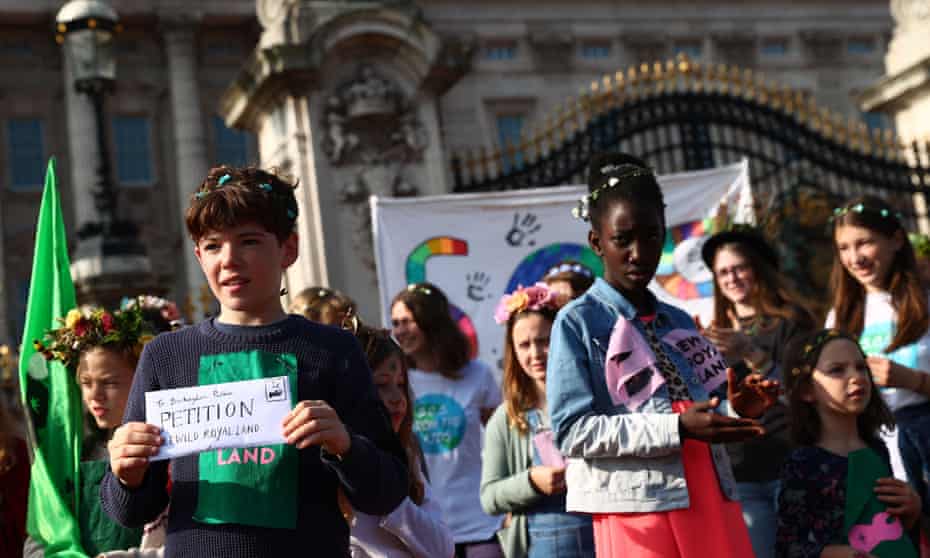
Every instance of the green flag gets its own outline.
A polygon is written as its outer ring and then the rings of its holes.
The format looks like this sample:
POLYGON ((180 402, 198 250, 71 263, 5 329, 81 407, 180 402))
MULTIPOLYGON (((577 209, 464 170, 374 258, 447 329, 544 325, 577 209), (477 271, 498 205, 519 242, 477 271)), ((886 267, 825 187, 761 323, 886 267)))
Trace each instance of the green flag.
POLYGON ((48 166, 37 226, 34 256, 20 360, 20 381, 23 399, 33 427, 34 460, 31 471, 27 524, 28 534, 44 546, 46 557, 83 557, 78 524, 76 520, 78 475, 82 434, 82 414, 80 393, 72 373, 57 361, 47 361, 34 349, 33 340, 41 340, 45 331, 61 325, 55 321, 76 306, 74 286, 71 278, 66 236, 54 170, 54 159, 50 159, 48 166))

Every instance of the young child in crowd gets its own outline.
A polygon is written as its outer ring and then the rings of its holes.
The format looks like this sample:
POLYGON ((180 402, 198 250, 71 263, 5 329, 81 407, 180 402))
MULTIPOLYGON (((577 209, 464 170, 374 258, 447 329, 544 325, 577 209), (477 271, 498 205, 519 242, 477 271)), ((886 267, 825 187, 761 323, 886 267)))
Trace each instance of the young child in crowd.
POLYGON ((921 504, 918 494, 905 482, 891 477, 887 451, 879 438, 879 429, 893 425, 892 415, 875 388, 865 356, 855 339, 837 330, 829 329, 809 334, 791 343, 788 350, 784 375, 789 397, 790 427, 795 441, 801 446, 790 455, 782 470, 775 555, 781 558, 848 558, 875 556, 902 558, 917 556, 913 543, 905 533, 918 519, 921 504))
POLYGON ((552 267, 542 279, 550 288, 561 296, 567 301, 581 296, 594 282, 594 273, 588 268, 575 260, 565 260, 552 267))
POLYGON ((296 295, 291 303, 289 311, 303 316, 310 320, 329 325, 341 326, 348 315, 354 315, 356 304, 351 298, 339 291, 325 287, 309 287, 296 295))
POLYGON ((833 291, 833 307, 827 319, 827 327, 836 327, 857 337, 868 359, 873 379, 881 388, 881 395, 894 414, 896 429, 883 433, 895 477, 911 482, 923 500, 925 516, 930 512, 930 399, 930 311, 927 292, 920 279, 916 266, 914 252, 898 215, 885 201, 873 196, 862 196, 837 209, 833 218, 835 254, 831 280, 833 291))
POLYGON ((553 325, 547 377, 547 401, 558 445, 567 459, 567 511, 593 514, 596 554, 601 557, 634 556, 638 558, 752 557, 752 548, 736 497, 736 487, 726 450, 720 443, 746 440, 764 433, 761 425, 749 418, 737 418, 715 413, 720 401, 707 395, 729 378, 729 407, 743 417, 759 417, 774 401, 779 385, 754 373, 738 384, 715 348, 696 331, 692 318, 683 311, 657 300, 648 288, 658 265, 666 233, 663 195, 652 170, 635 157, 616 153, 597 156, 589 166, 589 192, 573 213, 590 221, 589 245, 604 261, 604 273, 585 294, 561 309, 553 325))
POLYGON ((520 288, 502 298, 495 311, 495 320, 506 327, 504 351, 503 389, 505 402, 499 406, 487 424, 483 457, 481 499, 485 511, 491 514, 509 514, 509 524, 498 533, 506 558, 588 558, 594 554, 594 542, 590 516, 565 513, 565 465, 553 442, 551 424, 546 407, 546 371, 551 327, 562 297, 542 282, 530 287, 520 288))
MULTIPOLYGON (((74 373, 86 413, 85 430, 79 473, 77 520, 82 548, 90 556, 157 556, 161 541, 144 541, 142 525, 129 528, 121 526, 105 515, 100 504, 100 486, 108 467, 106 446, 114 431, 121 423, 139 355, 143 346, 157 331, 155 325, 145 319, 143 306, 136 304, 113 313, 98 307, 84 311, 73 309, 67 314, 60 328, 49 331, 37 347, 46 358, 61 361, 69 371, 74 373)), ((47 554, 43 542, 29 537, 22 554, 30 558, 38 558, 47 554)))
POLYGON ((388 330, 375 329, 364 325, 351 316, 347 328, 353 329, 363 348, 369 365, 373 372, 373 380, 381 400, 387 408, 393 428, 406 452, 408 472, 408 497, 389 514, 379 516, 350 512, 351 540, 351 553, 353 558, 451 558, 454 553, 454 544, 451 533, 443 521, 441 509, 435 499, 425 473, 421 450, 413 430, 413 400, 408 381, 408 371, 404 354, 391 337, 388 330))
POLYGON ((481 506, 480 497, 482 427, 501 400, 500 391, 489 367, 480 361, 470 359, 470 346, 465 336, 451 317, 448 299, 436 286, 428 283, 409 285, 394 297, 391 307, 392 333, 408 359, 411 388, 416 395, 414 428, 424 454, 428 472, 446 523, 452 531, 456 545, 456 555, 461 558, 488 558, 500 555, 500 547, 495 536, 501 519, 486 515, 481 506))
POLYGON ((185 221, 200 265, 221 310, 217 317, 155 338, 143 351, 132 386, 123 423, 109 444, 110 468, 100 489, 104 510, 123 525, 140 525, 154 517, 170 501, 165 484, 169 461, 149 461, 163 442, 158 426, 145 424, 145 392, 287 375, 296 404, 281 424, 286 443, 262 448, 262 455, 272 455, 270 462, 232 459, 214 450, 170 460, 173 483, 165 556, 219 555, 261 557, 296 556, 310 552, 320 556, 347 556, 349 532, 336 500, 340 486, 355 510, 376 515, 390 513, 407 495, 406 459, 374 390, 370 370, 352 334, 285 313, 280 301, 281 274, 297 259, 298 241, 294 228, 298 213, 293 185, 276 175, 254 167, 236 168, 222 166, 212 169, 190 202, 185 221))

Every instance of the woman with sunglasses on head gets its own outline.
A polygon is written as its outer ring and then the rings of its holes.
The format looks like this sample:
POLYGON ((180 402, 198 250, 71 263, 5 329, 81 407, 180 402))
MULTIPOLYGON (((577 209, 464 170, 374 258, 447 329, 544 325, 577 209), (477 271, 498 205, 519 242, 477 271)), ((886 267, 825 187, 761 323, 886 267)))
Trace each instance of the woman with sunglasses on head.
POLYGON ((429 283, 419 283, 407 287, 394 297, 391 307, 391 318, 394 336, 407 358, 411 388, 416 395, 414 430, 420 442, 432 483, 446 523, 453 533, 457 557, 488 558, 501 556, 500 546, 495 536, 501 520, 484 513, 480 501, 482 426, 501 402, 501 393, 489 367, 480 361, 471 358, 469 342, 451 316, 448 299, 436 286, 429 283))
MULTIPOLYGON (((781 364, 783 350, 791 340, 815 328, 814 317, 786 287, 780 274, 777 252, 760 233, 751 227, 737 225, 730 230, 715 234, 702 246, 702 258, 714 276, 714 320, 702 333, 722 352, 740 380, 755 372, 774 380, 783 381, 781 364)), ((767 431, 764 435, 739 443, 727 444, 742 507, 742 513, 748 529, 756 558, 769 558, 774 555, 779 471, 782 463, 791 451, 785 405, 776 401, 759 420, 767 431)))
POLYGON ((375 329, 361 324, 356 316, 350 313, 346 318, 344 327, 356 335, 365 353, 377 391, 389 414, 391 424, 407 455, 409 496, 390 513, 383 516, 374 516, 352 511, 345 499, 339 499, 351 528, 350 551, 353 558, 450 558, 455 551, 451 533, 443 521, 441 511, 428 482, 419 445, 413 431, 413 400, 408 381, 408 371, 403 351, 392 339, 388 330, 375 329))

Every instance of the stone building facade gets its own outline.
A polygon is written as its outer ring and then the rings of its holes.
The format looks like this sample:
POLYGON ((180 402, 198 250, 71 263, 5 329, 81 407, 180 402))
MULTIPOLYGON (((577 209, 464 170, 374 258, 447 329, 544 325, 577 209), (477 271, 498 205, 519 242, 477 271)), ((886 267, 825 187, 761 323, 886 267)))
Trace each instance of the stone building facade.
MULTIPOLYGON (((301 179, 301 259, 287 280, 291 292, 319 282, 341 288, 361 303, 363 317, 376 318, 376 285, 366 242, 367 193, 399 195, 444 193, 451 188, 448 159, 453 150, 498 145, 528 131, 594 80, 630 65, 667 59, 681 52, 701 63, 741 65, 816 97, 821 106, 883 126, 883 117, 860 113, 856 97, 880 76, 893 22, 887 0, 641 2, 526 0, 329 1, 289 0, 111 0, 126 29, 118 36, 118 86, 107 102, 111 155, 122 214, 140 224, 153 268, 166 289, 195 319, 212 307, 182 228, 182 208, 208 167, 217 162, 277 164, 301 179)), ((0 96, 0 177, 0 252, 4 274, 0 299, 0 340, 19 341, 31 264, 33 234, 45 157, 56 155, 68 230, 75 231, 94 211, 90 195, 96 151, 88 102, 73 91, 51 28, 61 0, 0 1, 0 96)))

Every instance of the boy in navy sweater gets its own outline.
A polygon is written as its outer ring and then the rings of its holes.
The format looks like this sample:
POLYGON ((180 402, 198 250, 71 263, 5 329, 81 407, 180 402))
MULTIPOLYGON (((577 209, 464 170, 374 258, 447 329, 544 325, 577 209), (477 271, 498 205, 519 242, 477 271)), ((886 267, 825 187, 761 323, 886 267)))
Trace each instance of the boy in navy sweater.
POLYGON ((101 485, 103 508, 116 522, 132 527, 151 520, 170 502, 166 556, 348 556, 348 530, 336 500, 340 487, 356 510, 378 516, 392 511, 408 493, 404 455, 375 391, 365 358, 353 335, 283 312, 279 291, 283 271, 297 260, 298 242, 294 227, 298 211, 292 185, 273 174, 256 168, 213 168, 192 199, 185 219, 198 260, 221 309, 220 314, 197 325, 157 337, 144 348, 134 379, 124 420, 109 444, 110 469, 101 485), (287 443, 256 449, 223 449, 175 459, 171 463, 172 492, 167 492, 168 461, 149 461, 163 441, 158 427, 145 423, 144 394, 149 391, 279 376, 287 375, 296 389, 295 406, 281 424, 287 443))

